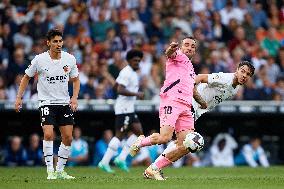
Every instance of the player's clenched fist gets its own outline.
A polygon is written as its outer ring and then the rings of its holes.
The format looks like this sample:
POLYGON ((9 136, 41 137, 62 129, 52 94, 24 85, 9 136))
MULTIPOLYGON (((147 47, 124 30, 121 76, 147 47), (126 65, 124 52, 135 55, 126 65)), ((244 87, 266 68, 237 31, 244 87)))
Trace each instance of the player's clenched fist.
POLYGON ((171 42, 170 47, 172 51, 176 51, 178 49, 178 45, 180 45, 176 42, 171 42))

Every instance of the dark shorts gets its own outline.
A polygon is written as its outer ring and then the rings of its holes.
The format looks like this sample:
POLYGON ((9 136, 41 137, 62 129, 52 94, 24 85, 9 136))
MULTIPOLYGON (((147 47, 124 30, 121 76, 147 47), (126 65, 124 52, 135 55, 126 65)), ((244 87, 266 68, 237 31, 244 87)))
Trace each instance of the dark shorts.
POLYGON ((129 113, 127 114, 122 114, 116 115, 115 120, 115 128, 116 130, 120 130, 122 132, 129 130, 130 126, 134 123, 140 123, 140 121, 138 117, 135 113, 129 113))
POLYGON ((47 125, 62 126, 69 125, 73 125, 75 124, 74 120, 73 113, 69 105, 44 105, 46 106, 39 107, 40 114, 41 126, 47 125))

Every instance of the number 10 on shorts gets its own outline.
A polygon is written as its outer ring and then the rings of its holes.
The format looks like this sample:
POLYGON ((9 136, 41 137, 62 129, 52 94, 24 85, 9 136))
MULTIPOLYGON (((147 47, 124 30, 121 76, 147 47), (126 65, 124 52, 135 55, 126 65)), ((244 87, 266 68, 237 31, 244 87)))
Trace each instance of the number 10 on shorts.
POLYGON ((172 106, 164 106, 165 115, 166 114, 171 114, 172 112, 172 106))

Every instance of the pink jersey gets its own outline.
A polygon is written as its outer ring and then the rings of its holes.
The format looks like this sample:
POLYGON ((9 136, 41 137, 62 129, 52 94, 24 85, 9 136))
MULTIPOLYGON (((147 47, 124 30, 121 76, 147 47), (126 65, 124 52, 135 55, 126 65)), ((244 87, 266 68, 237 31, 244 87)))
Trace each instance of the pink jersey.
POLYGON ((180 51, 182 50, 178 50, 176 56, 173 58, 168 58, 167 62, 166 63, 166 78, 160 92, 161 97, 166 96, 171 99, 176 100, 183 100, 190 104, 192 103, 193 91, 195 80, 195 74, 193 66, 191 62, 187 56, 180 51))

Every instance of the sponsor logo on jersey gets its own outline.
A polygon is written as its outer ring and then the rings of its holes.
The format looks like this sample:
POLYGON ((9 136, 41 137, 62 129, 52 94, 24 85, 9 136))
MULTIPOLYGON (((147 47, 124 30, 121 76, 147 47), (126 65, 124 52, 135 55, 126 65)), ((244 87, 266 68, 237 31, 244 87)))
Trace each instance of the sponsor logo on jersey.
POLYGON ((47 79, 48 83, 52 84, 57 82, 55 81, 63 82, 61 83, 67 82, 68 75, 62 75, 60 76, 56 76, 46 77, 46 81, 47 79))

